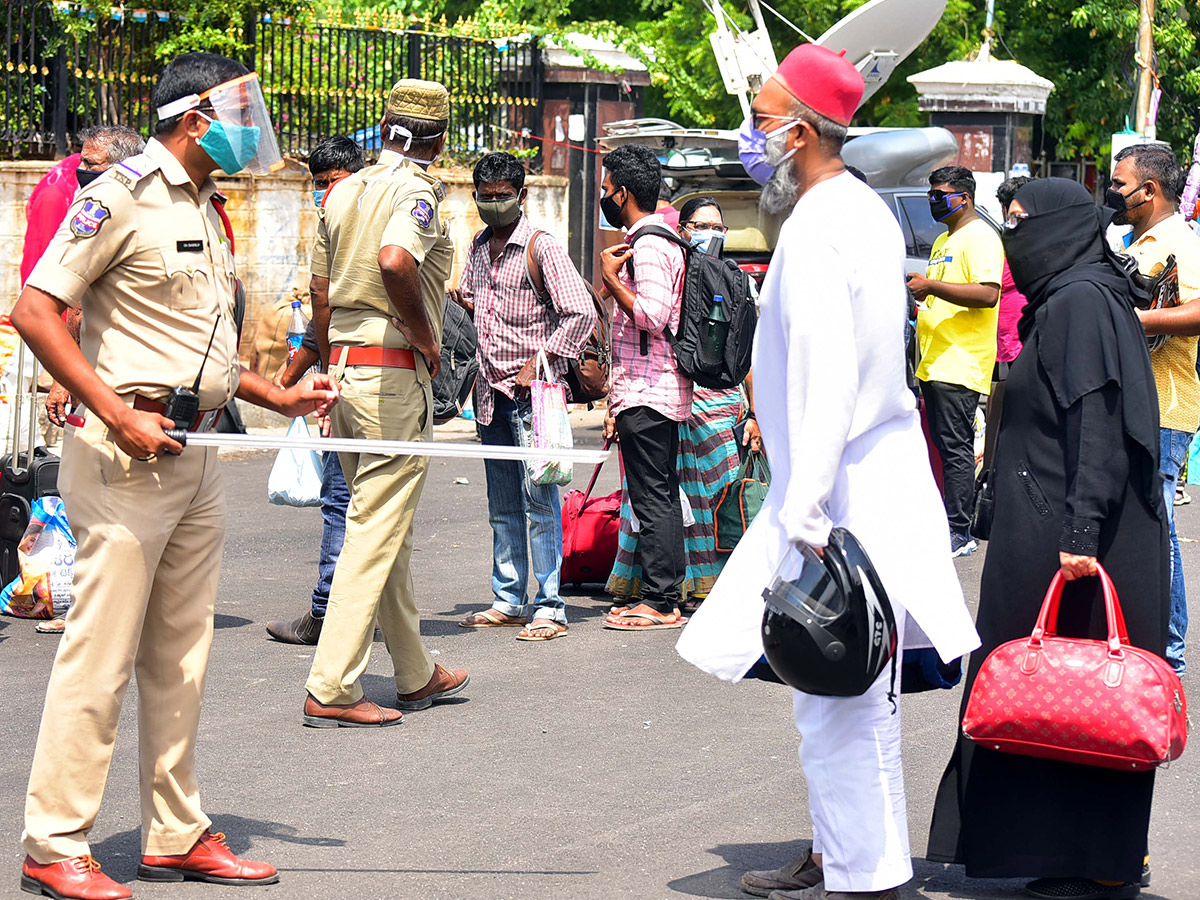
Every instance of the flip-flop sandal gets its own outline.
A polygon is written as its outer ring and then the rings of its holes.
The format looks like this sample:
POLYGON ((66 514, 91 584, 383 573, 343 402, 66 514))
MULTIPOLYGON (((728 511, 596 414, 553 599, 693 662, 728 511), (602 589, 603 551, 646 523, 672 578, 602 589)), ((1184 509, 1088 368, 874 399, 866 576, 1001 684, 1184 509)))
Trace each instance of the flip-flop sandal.
POLYGON ((535 620, 526 625, 516 637, 517 641, 536 642, 543 642, 566 636, 568 632, 567 627, 550 620, 535 620), (539 635, 533 632, 543 632, 539 635))
POLYGON ((477 613, 459 622, 459 627, 468 628, 516 627, 525 627, 528 623, 529 619, 509 618, 492 607, 480 613, 477 613), (474 621, 482 618, 484 622, 474 621))
POLYGON ((638 613, 626 612, 616 616, 611 616, 604 621, 603 627, 607 629, 629 631, 642 631, 676 629, 682 628, 687 620, 682 614, 677 614, 674 622, 668 621, 664 614, 656 613, 638 613), (646 620, 653 624, 646 625, 621 624, 622 620, 626 621, 636 619, 646 620))
POLYGON ((34 626, 36 632, 44 634, 63 634, 65 630, 65 620, 61 618, 56 618, 47 621, 39 622, 34 626))

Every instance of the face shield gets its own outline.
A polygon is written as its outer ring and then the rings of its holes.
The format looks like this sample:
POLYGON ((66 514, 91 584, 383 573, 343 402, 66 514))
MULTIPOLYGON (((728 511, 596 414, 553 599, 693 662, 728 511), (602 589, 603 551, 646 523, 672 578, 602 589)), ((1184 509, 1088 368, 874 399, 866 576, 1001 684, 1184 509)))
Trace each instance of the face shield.
POLYGON ((213 87, 204 93, 188 95, 157 109, 159 120, 168 119, 194 109, 212 124, 198 142, 213 161, 229 175, 245 170, 258 176, 281 170, 283 163, 257 74, 250 73, 213 87))

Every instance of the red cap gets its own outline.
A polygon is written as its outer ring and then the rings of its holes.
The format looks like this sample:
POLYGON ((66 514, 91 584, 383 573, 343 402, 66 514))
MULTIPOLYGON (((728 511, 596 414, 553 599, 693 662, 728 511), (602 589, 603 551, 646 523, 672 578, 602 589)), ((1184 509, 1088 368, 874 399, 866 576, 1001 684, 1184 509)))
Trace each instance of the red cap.
POLYGON ((845 57, 845 51, 836 52, 815 43, 801 44, 787 55, 773 76, 796 99, 818 113, 842 125, 848 126, 862 99, 865 84, 862 75, 845 57))

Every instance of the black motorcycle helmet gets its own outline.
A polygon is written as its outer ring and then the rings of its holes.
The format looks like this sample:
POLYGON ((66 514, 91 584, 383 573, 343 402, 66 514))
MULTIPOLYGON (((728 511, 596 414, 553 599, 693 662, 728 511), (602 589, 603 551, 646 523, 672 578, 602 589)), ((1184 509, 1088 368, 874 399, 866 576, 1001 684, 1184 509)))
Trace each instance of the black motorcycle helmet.
POLYGON ((762 639, 767 662, 784 683, 805 693, 828 696, 859 696, 866 692, 891 660, 892 664, 892 689, 888 697, 894 700, 897 644, 897 631, 893 610, 877 573, 860 542, 846 529, 834 528, 822 560, 811 549, 803 548, 805 565, 796 577, 776 576, 764 592, 766 607, 762 624, 762 639))

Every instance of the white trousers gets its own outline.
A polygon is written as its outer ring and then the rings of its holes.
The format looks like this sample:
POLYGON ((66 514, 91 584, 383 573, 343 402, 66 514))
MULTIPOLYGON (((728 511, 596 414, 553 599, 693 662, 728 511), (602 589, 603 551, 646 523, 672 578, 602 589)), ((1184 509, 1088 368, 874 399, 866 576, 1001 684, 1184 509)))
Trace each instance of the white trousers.
MULTIPOLYGON (((799 754, 807 783, 813 830, 813 852, 822 854, 826 890, 848 892, 880 891, 901 885, 912 877, 901 751, 900 674, 897 669, 895 714, 887 696, 891 682, 890 663, 867 692, 859 697, 822 697, 794 691, 794 719, 802 738, 799 754)), ((902 649, 904 611, 897 605, 899 645, 902 649)))

